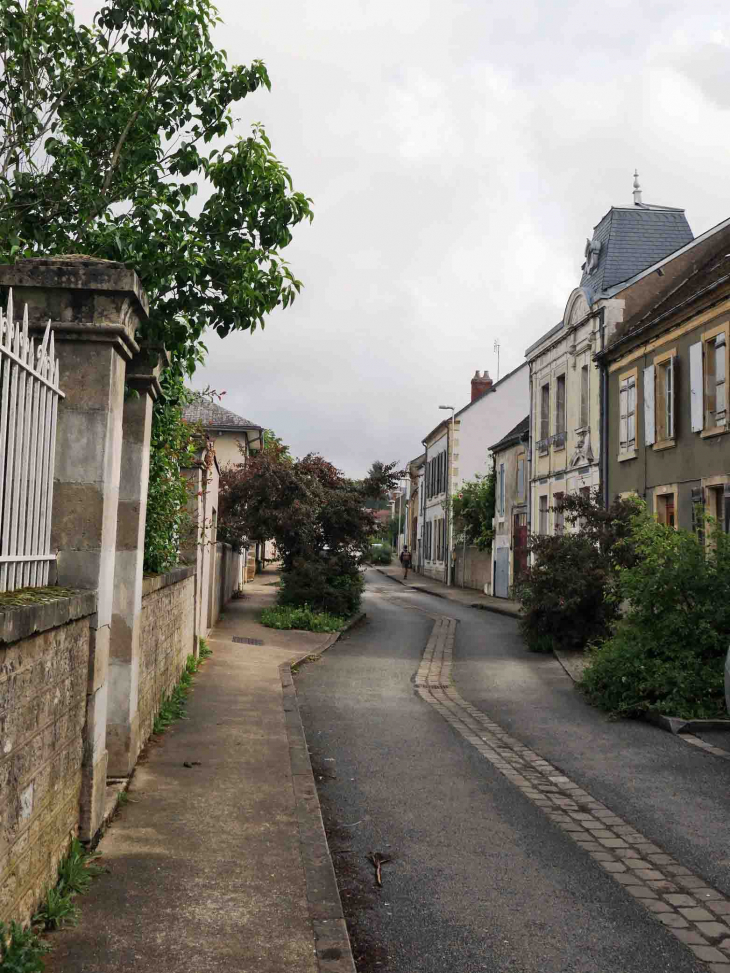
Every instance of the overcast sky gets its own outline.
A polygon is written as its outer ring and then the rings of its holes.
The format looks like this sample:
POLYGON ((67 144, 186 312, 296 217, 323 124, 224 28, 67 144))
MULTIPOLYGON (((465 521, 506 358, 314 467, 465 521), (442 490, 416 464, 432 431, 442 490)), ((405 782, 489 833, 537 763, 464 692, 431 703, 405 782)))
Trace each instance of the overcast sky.
POLYGON ((223 21, 218 38, 233 63, 264 59, 274 86, 247 98, 239 108, 241 134, 261 120, 299 190, 314 199, 315 222, 299 227, 286 255, 305 287, 293 307, 272 316, 264 332, 209 339, 209 361, 195 383, 226 390, 225 407, 276 431, 298 456, 316 450, 353 476, 362 474, 374 459, 406 461, 418 454, 422 437, 444 417, 438 404, 466 405, 475 368, 496 372, 495 338, 501 345, 501 374, 519 365, 529 344, 560 319, 569 294, 579 281, 585 241, 611 204, 630 205, 634 167, 639 168, 645 202, 684 207, 695 235, 730 216, 730 11, 726 0, 605 0, 601 3, 567 0, 272 0, 256 3, 218 0, 223 21))

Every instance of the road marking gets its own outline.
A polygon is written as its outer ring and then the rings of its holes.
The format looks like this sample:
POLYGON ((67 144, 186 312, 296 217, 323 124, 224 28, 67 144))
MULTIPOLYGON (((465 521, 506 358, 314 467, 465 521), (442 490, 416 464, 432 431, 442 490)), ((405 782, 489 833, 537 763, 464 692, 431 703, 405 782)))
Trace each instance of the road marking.
POLYGON ((582 788, 460 696, 451 680, 456 620, 448 616, 429 613, 435 622, 415 678, 416 692, 430 705, 464 738, 553 822, 581 847, 619 884, 715 973, 730 973, 730 900, 679 863, 582 788))

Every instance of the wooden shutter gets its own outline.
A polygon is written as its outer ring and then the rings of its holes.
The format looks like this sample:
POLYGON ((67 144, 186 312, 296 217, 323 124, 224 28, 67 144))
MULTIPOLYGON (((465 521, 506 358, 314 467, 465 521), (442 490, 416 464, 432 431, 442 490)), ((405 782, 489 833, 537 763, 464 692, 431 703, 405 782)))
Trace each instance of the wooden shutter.
POLYGON ((675 432, 675 386, 676 382, 675 361, 675 356, 672 356, 669 361, 666 367, 666 376, 665 397, 666 435, 668 439, 673 439, 675 432))
POLYGON ((655 443, 656 439, 655 404, 655 368, 652 364, 643 370, 644 414, 645 438, 645 443, 647 446, 655 443))
POLYGON ((690 346, 690 379, 691 431, 698 432, 703 429, 704 403, 703 368, 702 359, 703 355, 702 342, 697 342, 690 346))
POLYGON ((726 534, 730 534, 730 484, 726 483, 724 486, 723 495, 723 521, 722 528, 726 534))
POLYGON ((623 380, 620 385, 620 392, 619 396, 620 404, 620 451, 623 452, 627 450, 628 446, 628 380, 623 380))

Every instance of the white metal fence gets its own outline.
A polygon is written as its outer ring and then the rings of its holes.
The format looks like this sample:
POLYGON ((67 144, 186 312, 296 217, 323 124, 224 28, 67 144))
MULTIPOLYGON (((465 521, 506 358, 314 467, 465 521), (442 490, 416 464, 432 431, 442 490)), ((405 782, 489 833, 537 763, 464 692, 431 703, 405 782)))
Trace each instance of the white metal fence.
POLYGON ((9 591, 28 586, 41 586, 48 583, 50 564, 56 560, 50 549, 52 498, 58 399, 64 395, 59 388, 59 367, 54 352, 54 341, 49 322, 40 345, 28 335, 28 312, 25 306, 22 327, 13 321, 13 299, 11 290, 5 315, 0 307, 0 591, 9 591))

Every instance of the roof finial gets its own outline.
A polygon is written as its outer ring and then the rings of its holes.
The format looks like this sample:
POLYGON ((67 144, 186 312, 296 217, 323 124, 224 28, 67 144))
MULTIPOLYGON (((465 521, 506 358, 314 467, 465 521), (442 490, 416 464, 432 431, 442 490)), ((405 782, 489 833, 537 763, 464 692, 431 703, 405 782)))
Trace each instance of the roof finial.
POLYGON ((639 177, 638 170, 635 170, 634 176, 633 189, 634 205, 642 205, 642 195, 638 175, 639 177))

